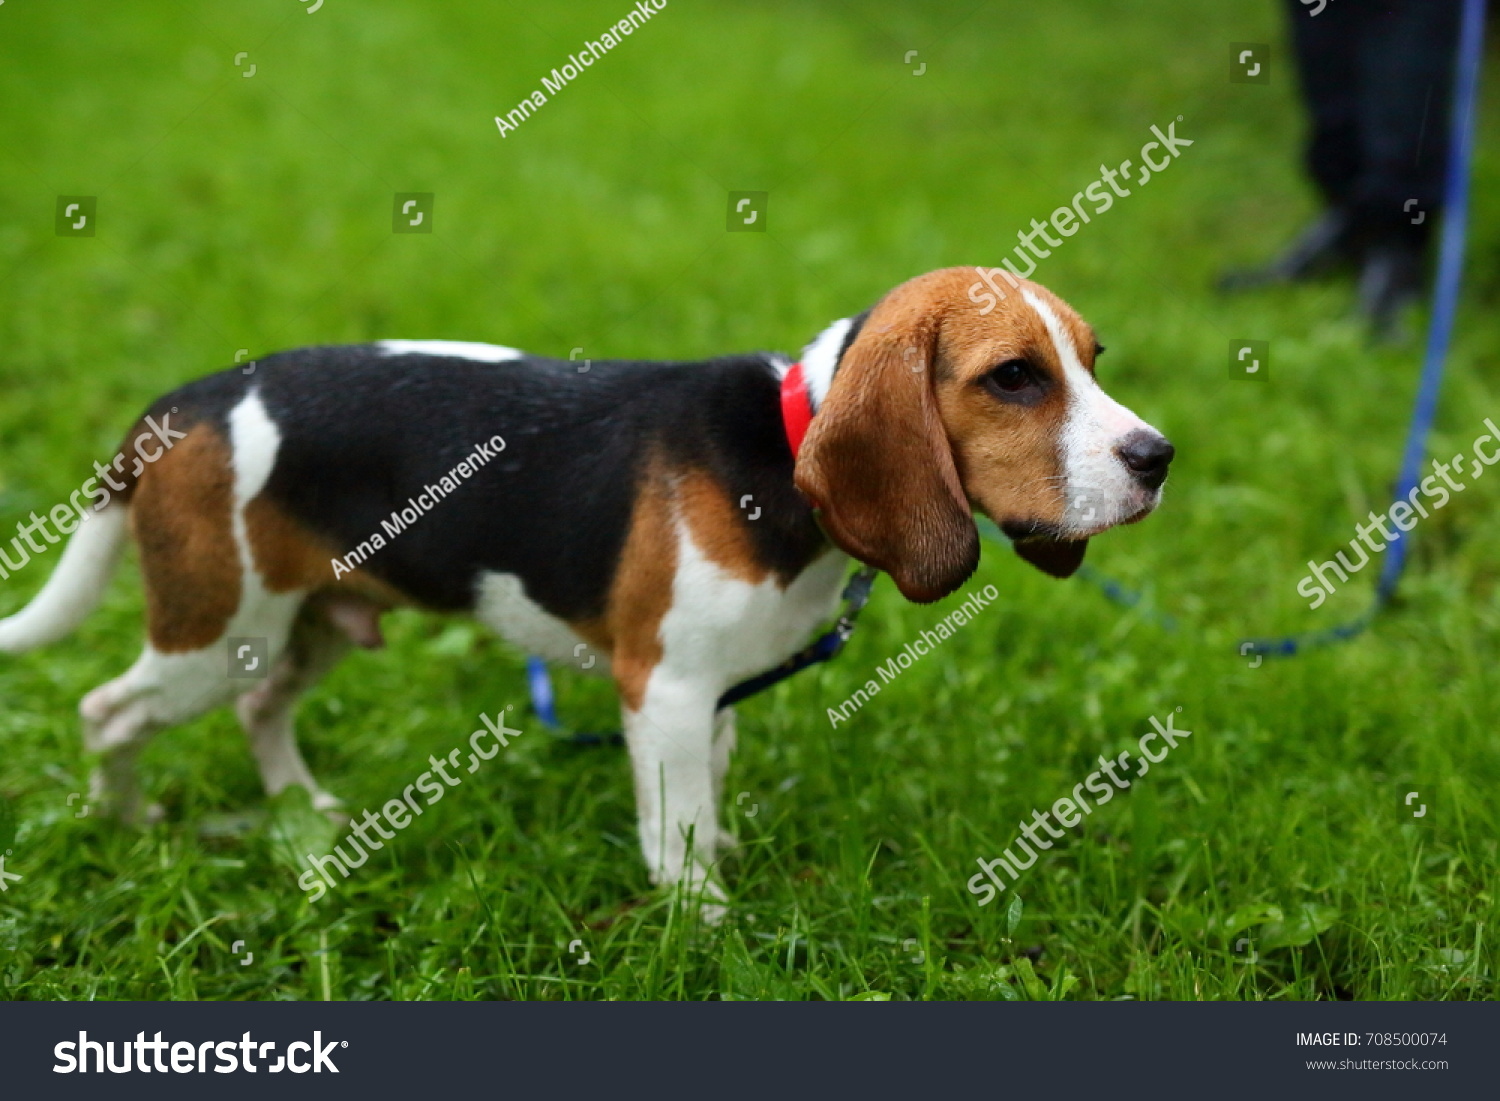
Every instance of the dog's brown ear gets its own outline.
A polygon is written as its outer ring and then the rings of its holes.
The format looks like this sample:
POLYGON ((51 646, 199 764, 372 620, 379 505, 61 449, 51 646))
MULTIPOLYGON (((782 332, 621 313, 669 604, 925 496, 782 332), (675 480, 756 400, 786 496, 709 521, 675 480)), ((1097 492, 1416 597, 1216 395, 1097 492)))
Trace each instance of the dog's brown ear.
POLYGON ((1059 578, 1071 577, 1082 564, 1088 543, 1087 539, 1066 541, 1041 538, 1014 541, 1013 546, 1018 556, 1049 575, 1059 578))
POLYGON ((939 414, 931 374, 937 347, 938 317, 930 294, 908 283, 878 304, 843 357, 824 401, 813 420, 796 464, 795 484, 821 512, 822 527, 840 548, 863 562, 888 572, 907 599, 924 604, 949 595, 971 575, 979 560, 978 535, 939 414))

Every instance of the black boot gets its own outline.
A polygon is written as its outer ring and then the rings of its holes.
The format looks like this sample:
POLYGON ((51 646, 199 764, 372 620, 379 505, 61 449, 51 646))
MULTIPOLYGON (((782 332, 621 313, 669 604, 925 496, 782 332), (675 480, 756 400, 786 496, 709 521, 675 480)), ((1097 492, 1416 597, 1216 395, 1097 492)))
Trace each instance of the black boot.
POLYGON ((1282 254, 1260 268, 1233 270, 1221 275, 1218 286, 1221 291, 1228 292, 1307 280, 1354 259, 1358 250, 1357 245, 1355 219, 1351 211, 1343 207, 1332 207, 1300 234, 1282 254))
POLYGON ((1408 309, 1418 301, 1422 293, 1423 249, 1411 240, 1396 238, 1372 243, 1366 251, 1358 288, 1359 308, 1361 315, 1369 324, 1372 338, 1377 342, 1386 342, 1400 339, 1407 335, 1402 325, 1408 309))

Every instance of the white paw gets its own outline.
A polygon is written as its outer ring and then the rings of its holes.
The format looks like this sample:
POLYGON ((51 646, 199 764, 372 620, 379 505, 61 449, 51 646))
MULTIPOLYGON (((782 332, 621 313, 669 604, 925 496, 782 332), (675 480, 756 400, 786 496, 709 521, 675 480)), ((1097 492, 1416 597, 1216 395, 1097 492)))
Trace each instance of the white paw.
POLYGON ((720 903, 705 902, 700 903, 699 912, 700 920, 704 926, 715 927, 720 926, 728 914, 728 906, 720 903))
POLYGON ((323 813, 331 818, 336 824, 341 825, 351 821, 348 817, 348 813, 342 800, 335 795, 318 789, 313 793, 311 802, 314 809, 323 813))
POLYGON ((728 914, 728 897, 723 887, 708 871, 699 865, 675 883, 666 885, 668 890, 681 891, 681 897, 687 907, 697 903, 700 918, 705 925, 718 926, 728 914))

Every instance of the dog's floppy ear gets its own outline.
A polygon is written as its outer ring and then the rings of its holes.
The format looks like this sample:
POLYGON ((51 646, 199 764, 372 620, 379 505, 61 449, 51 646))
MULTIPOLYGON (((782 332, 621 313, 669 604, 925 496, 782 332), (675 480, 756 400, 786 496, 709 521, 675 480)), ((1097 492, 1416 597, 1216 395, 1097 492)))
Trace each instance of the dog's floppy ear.
POLYGON ((909 283, 881 300, 843 355, 828 392, 811 425, 796 463, 795 484, 821 512, 822 527, 839 547, 861 561, 889 573, 905 597, 921 604, 949 595, 971 575, 979 560, 978 535, 938 410, 931 373, 936 354, 939 319, 933 294, 909 283))
POLYGON ((1056 578, 1066 578, 1072 576, 1082 564, 1089 540, 1059 540, 1038 537, 1013 542, 1013 546, 1018 556, 1044 572, 1056 578))

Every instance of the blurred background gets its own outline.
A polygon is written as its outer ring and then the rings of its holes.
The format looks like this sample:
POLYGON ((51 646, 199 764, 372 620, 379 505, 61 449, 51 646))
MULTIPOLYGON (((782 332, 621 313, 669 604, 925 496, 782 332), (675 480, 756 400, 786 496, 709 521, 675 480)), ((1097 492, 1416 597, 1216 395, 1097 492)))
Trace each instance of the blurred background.
MULTIPOLYGON (((907 606, 886 581, 842 658, 740 708, 740 749, 723 812, 744 843, 725 869, 735 913, 720 929, 690 932, 649 888, 636 853, 629 773, 621 751, 553 745, 539 728, 316 908, 305 904, 289 854, 321 828, 294 805, 267 806, 234 718, 221 712, 158 738, 144 758, 144 779, 169 816, 140 835, 76 814, 86 772, 75 703, 132 661, 141 641, 139 582, 122 569, 104 609, 72 640, 0 666, 0 820, 16 882, 0 899, 0 997, 566 998, 1494 997, 1497 867, 1496 488, 1480 480, 1420 525, 1400 602, 1361 640, 1280 663, 1240 657, 1238 639, 1342 623, 1367 606, 1374 568, 1310 612, 1294 586, 1387 503, 1415 388, 1425 304, 1381 344, 1370 343, 1357 272, 1223 296, 1215 281, 1273 258, 1328 206, 1302 167, 1307 127, 1284 4, 1266 0, 895 2, 675 0, 505 133, 495 123, 631 9, 623 0, 536 4, 227 0, 214 4, 8 1, 0 25, 0 533, 69 496, 154 396, 188 379, 280 348, 396 337, 492 341, 560 357, 692 358, 752 348, 791 351, 913 274, 952 264, 998 265, 1025 231, 1173 123, 1192 147, 1041 260, 1034 276, 1073 304, 1101 335, 1105 388, 1171 437, 1179 452, 1163 508, 1146 522, 1093 541, 1090 566, 1136 598, 1123 606, 1086 577, 1055 583, 991 546, 975 581, 1003 594, 976 622, 835 729, 824 715, 948 608, 907 606), (1048 853, 999 904, 979 909, 963 883, 1030 818, 1176 708, 1192 739, 1048 853), (94 236, 58 235, 58 196, 96 199, 94 236), (431 194, 430 233, 393 233, 397 193, 431 194), (765 192, 760 231, 728 232, 730 192, 765 192), (1232 346, 1267 341, 1267 373, 1234 377, 1232 346), (1264 82, 1236 80, 1236 43, 1265 49, 1264 82), (563 946, 577 938, 593 953, 586 969, 563 946), (237 938, 256 950, 249 968, 228 951, 237 938)), ((303 706, 300 738, 315 774, 354 808, 381 803, 496 708, 525 701, 522 659, 469 626, 400 614, 387 651, 351 657, 303 706)), ((1466 293, 1431 453, 1463 452, 1499 413, 1500 187, 1491 57, 1483 80, 1466 293)), ((560 675, 560 706, 582 727, 616 724, 609 687, 560 675)), ((52 553, 0 584, 0 616, 22 607, 56 562, 52 553)))

